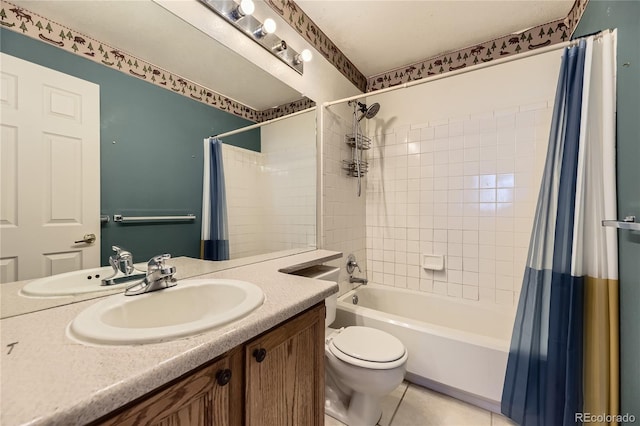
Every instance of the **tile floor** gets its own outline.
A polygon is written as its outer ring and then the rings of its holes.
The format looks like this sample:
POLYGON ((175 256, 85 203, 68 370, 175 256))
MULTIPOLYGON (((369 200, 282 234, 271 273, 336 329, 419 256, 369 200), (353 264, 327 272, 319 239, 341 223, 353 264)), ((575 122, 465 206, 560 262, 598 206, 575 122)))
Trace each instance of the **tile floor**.
MULTIPOLYGON (((511 426, 516 424, 507 418, 453 398, 405 381, 388 396, 383 400, 383 414, 378 426, 511 426)), ((344 424, 325 414, 325 426, 344 426, 344 424)))

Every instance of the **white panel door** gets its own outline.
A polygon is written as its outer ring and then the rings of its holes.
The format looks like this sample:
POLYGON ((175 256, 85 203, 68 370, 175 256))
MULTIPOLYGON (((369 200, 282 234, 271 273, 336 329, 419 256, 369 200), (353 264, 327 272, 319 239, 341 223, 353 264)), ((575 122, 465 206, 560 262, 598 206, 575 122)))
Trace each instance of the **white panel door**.
POLYGON ((99 86, 95 84, 4 54, 0 52, 0 180, 0 282, 30 279, 81 269, 99 266, 100 248, 100 174, 99 145, 100 137, 99 86), (96 235, 93 242, 80 242, 88 234, 96 235))

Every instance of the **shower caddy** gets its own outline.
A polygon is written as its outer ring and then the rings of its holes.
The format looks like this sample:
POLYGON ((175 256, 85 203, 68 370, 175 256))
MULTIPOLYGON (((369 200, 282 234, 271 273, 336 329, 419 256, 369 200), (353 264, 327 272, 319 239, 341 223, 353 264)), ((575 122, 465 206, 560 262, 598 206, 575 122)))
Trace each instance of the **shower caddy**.
POLYGON ((352 158, 349 160, 343 160, 343 167, 347 172, 349 176, 356 177, 363 177, 368 171, 368 162, 363 159, 363 151, 371 149, 371 139, 359 133, 354 134, 349 134, 345 135, 345 141, 352 149, 352 158))
POLYGON ((352 149, 351 160, 343 160, 343 167, 347 172, 348 176, 356 177, 358 179, 357 184, 357 196, 361 196, 361 179, 368 171, 368 162, 363 159, 363 151, 371 149, 371 139, 362 134, 358 123, 364 118, 371 119, 376 115, 380 107, 377 102, 367 107, 367 105, 356 101, 349 101, 349 105, 353 105, 353 133, 345 135, 345 141, 352 149), (357 115, 359 110, 362 114, 358 119, 357 115))

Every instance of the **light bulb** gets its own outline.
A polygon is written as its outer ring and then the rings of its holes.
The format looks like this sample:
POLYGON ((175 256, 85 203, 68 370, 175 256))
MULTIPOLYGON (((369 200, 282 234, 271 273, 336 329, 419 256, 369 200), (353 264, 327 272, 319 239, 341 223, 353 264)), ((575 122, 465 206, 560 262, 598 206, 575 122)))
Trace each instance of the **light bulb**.
POLYGON ((312 57, 313 57, 312 52, 308 49, 304 49, 300 54, 301 58, 303 62, 307 62, 311 61, 312 57))
POLYGON ((252 0, 241 0, 240 5, 240 7, 244 15, 252 15, 255 9, 255 6, 252 0))
POLYGON ((273 19, 269 18, 268 18, 264 21, 263 26, 264 30, 267 34, 271 34, 275 32, 276 30, 276 23, 273 19))
POLYGON ((251 15, 255 10, 255 6, 252 0, 241 0, 240 4, 231 12, 231 16, 235 21, 247 15, 251 15))
POLYGON ((276 28, 276 23, 273 19, 269 18, 267 18, 263 24, 254 32, 254 36, 258 38, 261 38, 267 35, 267 34, 271 34, 275 32, 276 28))
POLYGON ((304 49, 302 52, 295 56, 294 61, 296 65, 301 63, 304 62, 309 62, 312 58, 313 55, 309 49, 304 49))

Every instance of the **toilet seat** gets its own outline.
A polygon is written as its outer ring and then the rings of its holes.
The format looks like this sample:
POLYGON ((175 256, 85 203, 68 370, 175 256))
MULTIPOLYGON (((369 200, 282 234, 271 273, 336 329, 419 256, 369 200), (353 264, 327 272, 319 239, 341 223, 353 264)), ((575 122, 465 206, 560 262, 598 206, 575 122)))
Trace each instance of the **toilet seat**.
POLYGON ((393 369, 403 364, 406 360, 408 356, 406 349, 400 340, 385 332, 369 327, 351 326, 337 331, 330 336, 328 340, 328 348, 332 354, 342 361, 360 367, 372 369, 393 369))

